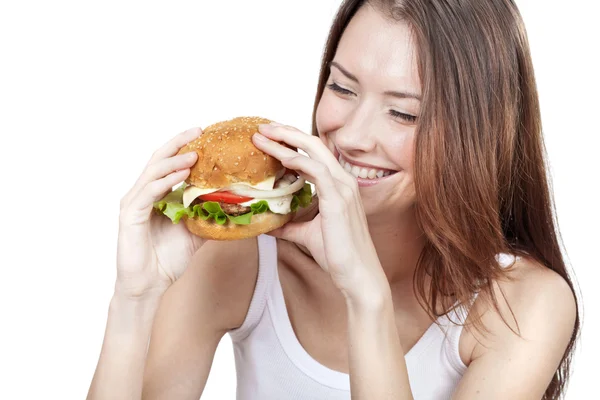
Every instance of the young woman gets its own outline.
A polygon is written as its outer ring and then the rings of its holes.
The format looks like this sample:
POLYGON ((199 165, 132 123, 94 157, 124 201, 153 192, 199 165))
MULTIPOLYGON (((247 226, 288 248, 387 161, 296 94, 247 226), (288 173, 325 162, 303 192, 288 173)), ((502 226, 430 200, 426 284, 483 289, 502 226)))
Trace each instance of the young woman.
POLYGON ((545 167, 538 100, 525 30, 515 4, 509 0, 371 0, 347 0, 342 4, 327 41, 315 104, 312 136, 280 124, 262 125, 254 144, 315 184, 319 202, 299 219, 274 232, 251 240, 201 243, 181 226, 151 215, 152 203, 186 177, 196 156, 175 156, 178 149, 201 133, 198 128, 182 133, 156 152, 136 184, 122 200, 118 252, 118 274, 100 359, 89 393, 88 399, 196 399, 201 396, 217 344, 225 333, 231 334, 235 348, 239 399, 556 399, 563 395, 579 324, 576 298, 560 252, 545 167), (306 151, 308 158, 277 143, 281 141, 306 151))

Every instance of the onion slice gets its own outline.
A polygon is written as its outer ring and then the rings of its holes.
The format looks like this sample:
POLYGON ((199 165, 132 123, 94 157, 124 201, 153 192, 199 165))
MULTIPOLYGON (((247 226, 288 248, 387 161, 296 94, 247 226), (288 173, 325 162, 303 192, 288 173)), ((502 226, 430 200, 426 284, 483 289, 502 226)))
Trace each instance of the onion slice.
POLYGON ((304 178, 298 177, 296 181, 285 187, 278 188, 271 190, 258 190, 250 187, 246 185, 237 184, 233 184, 229 186, 227 190, 237 195, 262 199, 279 197, 291 194, 296 192, 300 190, 304 186, 305 182, 304 178))

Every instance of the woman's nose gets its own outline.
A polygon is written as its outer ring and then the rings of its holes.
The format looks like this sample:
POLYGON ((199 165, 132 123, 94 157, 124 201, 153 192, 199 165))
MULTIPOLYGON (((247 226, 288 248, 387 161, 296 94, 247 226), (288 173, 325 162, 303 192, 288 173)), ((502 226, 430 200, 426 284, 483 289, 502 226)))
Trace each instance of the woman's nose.
POLYGON ((370 152, 375 149, 376 144, 374 132, 374 124, 365 118, 358 118, 359 117, 349 118, 346 122, 336 133, 336 143, 339 149, 342 150, 348 154, 355 152, 370 152))

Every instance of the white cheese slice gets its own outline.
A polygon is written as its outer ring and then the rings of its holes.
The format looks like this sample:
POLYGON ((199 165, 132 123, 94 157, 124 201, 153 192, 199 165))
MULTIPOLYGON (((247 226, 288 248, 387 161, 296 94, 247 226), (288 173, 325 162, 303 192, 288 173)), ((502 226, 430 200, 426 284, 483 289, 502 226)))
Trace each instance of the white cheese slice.
MULTIPOLYGON (((184 207, 188 207, 196 198, 205 194, 212 193, 221 190, 225 191, 229 188, 200 188, 193 186, 189 186, 184 190, 183 199, 183 203, 184 207)), ((253 188, 259 190, 263 190, 267 191, 273 189, 275 181, 275 175, 263 181, 253 185, 248 183, 241 182, 236 184, 241 185, 245 185, 253 188)))
POLYGON ((262 200, 268 201, 269 208, 273 213, 282 214, 287 214, 291 212, 291 202, 293 198, 293 194, 282 196, 281 197, 269 198, 262 199, 256 198, 247 202, 240 203, 241 206, 249 206, 262 200))
POLYGON ((240 182, 240 184, 244 184, 249 186, 258 190, 272 190, 274 186, 275 180, 275 176, 274 176, 265 180, 254 185, 253 185, 246 183, 240 182))

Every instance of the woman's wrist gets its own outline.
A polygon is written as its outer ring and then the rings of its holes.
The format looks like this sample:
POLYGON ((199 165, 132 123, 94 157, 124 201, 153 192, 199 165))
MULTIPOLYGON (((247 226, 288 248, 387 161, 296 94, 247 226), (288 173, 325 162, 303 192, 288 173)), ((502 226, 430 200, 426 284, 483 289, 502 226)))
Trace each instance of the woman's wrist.
POLYGON ((136 297, 132 297, 115 290, 109 306, 109 315, 120 329, 119 330, 123 332, 133 332, 141 328, 142 329, 150 325, 154 318, 164 291, 154 291, 146 293, 144 296, 136 297))
POLYGON ((149 303, 155 302, 156 298, 160 298, 168 288, 169 284, 162 282, 150 284, 144 280, 137 280, 117 279, 114 288, 113 298, 118 298, 119 301, 135 303, 137 304, 146 302, 149 303))
POLYGON ((374 312, 382 310, 390 304, 392 299, 390 286, 383 272, 379 275, 366 277, 357 280, 357 284, 342 291, 346 300, 346 304, 349 310, 359 311, 374 312))

